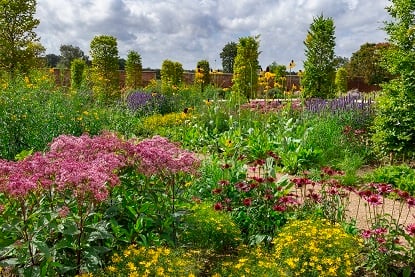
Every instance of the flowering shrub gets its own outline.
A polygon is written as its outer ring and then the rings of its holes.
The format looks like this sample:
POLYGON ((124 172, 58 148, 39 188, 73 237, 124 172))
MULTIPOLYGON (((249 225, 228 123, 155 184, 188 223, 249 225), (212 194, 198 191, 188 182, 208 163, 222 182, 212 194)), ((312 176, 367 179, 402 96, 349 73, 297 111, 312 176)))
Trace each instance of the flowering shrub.
POLYGON ((355 237, 346 233, 339 225, 334 225, 326 220, 316 219, 318 220, 305 220, 293 221, 284 226, 273 241, 274 248, 272 255, 279 266, 284 269, 284 276, 292 276, 296 275, 303 276, 353 276, 354 268, 358 265, 359 257, 359 253, 362 246, 362 241, 355 237))
MULTIPOLYGON (((4 234, 4 238, 1 242, 0 256, 3 264, 14 265, 19 274, 31 275, 40 270, 63 273, 87 271, 98 266, 105 252, 110 250, 104 246, 114 244, 119 234, 109 232, 110 224, 106 219, 108 215, 106 211, 112 193, 125 191, 118 175, 127 168, 137 166, 138 172, 163 176, 165 178, 180 173, 195 172, 198 162, 191 153, 180 149, 175 145, 160 137, 143 141, 137 145, 131 141, 125 141, 110 133, 104 133, 100 136, 92 137, 85 135, 78 137, 63 135, 55 139, 50 145, 49 151, 43 154, 37 153, 17 162, 0 160, 0 203, 2 215, 0 222, 0 228, 4 234), (51 260, 58 263, 50 264, 51 260), (15 259, 19 261, 16 266, 15 259)), ((137 196, 137 188, 131 192, 137 196)), ((176 181, 180 184, 179 180, 174 178, 169 181, 176 181)), ((167 180, 167 188, 172 185, 167 180)), ((125 193, 120 194, 125 197, 130 197, 125 193)), ((116 222, 111 221, 113 228, 116 222)))

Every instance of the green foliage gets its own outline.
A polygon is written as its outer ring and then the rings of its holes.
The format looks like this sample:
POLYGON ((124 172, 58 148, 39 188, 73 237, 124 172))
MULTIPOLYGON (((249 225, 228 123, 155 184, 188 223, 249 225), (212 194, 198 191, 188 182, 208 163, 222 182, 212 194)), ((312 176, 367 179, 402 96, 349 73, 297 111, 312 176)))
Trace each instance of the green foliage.
POLYGON ((341 94, 346 92, 347 90, 347 80, 348 76, 347 75, 347 71, 344 67, 340 67, 336 72, 335 84, 338 94, 341 94))
POLYGON ((86 64, 84 60, 76 58, 72 61, 71 66, 71 89, 75 91, 79 91, 81 88, 84 81, 85 83, 86 75, 85 71, 86 67, 86 64))
POLYGON ((126 79, 126 87, 130 89, 135 89, 141 86, 142 72, 142 66, 141 57, 138 52, 133 51, 129 51, 125 67, 126 79))
POLYGON ((373 141, 379 153, 383 155, 391 155, 391 163, 393 155, 404 157, 415 152, 415 97, 414 93, 415 89, 415 36, 413 35, 415 15, 415 2, 408 0, 395 0, 387 10, 394 20, 385 24, 385 29, 389 36, 389 40, 392 46, 384 55, 385 65, 390 73, 399 76, 387 84, 383 86, 383 95, 378 99, 377 114, 374 124, 374 132, 373 141))
POLYGON ((161 70, 162 92, 165 94, 172 94, 176 91, 178 86, 182 83, 183 73, 183 69, 182 64, 178 62, 174 62, 170 60, 164 60, 162 66, 161 70))
POLYGON ((39 20, 34 18, 36 11, 36 0, 5 0, 0 2, 0 69, 5 70, 13 74, 17 71, 28 72, 30 69, 38 66, 40 62, 39 56, 46 50, 39 44, 39 39, 34 31, 40 22, 39 20))
POLYGON ((363 77, 365 82, 368 84, 380 84, 388 81, 392 79, 392 75, 382 66, 383 59, 381 54, 392 46, 388 43, 366 43, 361 45, 359 50, 357 52, 353 53, 349 63, 346 66, 348 73, 351 78, 356 77, 363 77))
POLYGON ((189 213, 184 216, 182 226, 183 230, 180 231, 179 242, 181 244, 194 249, 202 249, 213 250, 221 254, 228 253, 236 248, 242 242, 240 231, 237 225, 233 221, 229 214, 220 211, 216 211, 212 208, 213 204, 206 203, 202 204, 194 204, 189 213))
POLYGON ((220 54, 220 58, 222 59, 222 65, 224 74, 225 73, 233 73, 234 67, 235 59, 237 55, 237 43, 233 42, 230 42, 225 45, 220 54))
POLYGON ((400 165, 396 165, 386 166, 380 167, 374 170, 372 174, 370 174, 367 178, 369 182, 382 183, 392 184, 394 188, 397 188, 401 190, 409 192, 411 195, 415 195, 415 169, 412 168, 405 164, 400 165))
POLYGON ((237 54, 235 59, 232 83, 233 82, 232 90, 237 94, 243 95, 249 99, 255 98, 258 84, 258 72, 259 64, 258 60, 259 52, 259 36, 254 37, 244 37, 240 38, 237 48, 237 54))
POLYGON ((304 67, 305 71, 302 79, 302 83, 304 87, 304 95, 308 98, 332 98, 335 94, 335 63, 334 58, 335 38, 334 34, 335 30, 334 22, 332 18, 324 18, 322 14, 321 16, 314 18, 304 42, 306 48, 305 53, 306 59, 304 63, 304 67))
POLYGON ((94 37, 90 44, 90 54, 92 58, 92 68, 93 94, 96 99, 100 102, 107 103, 111 103, 120 99, 119 78, 118 52, 117 41, 115 37, 104 35, 94 37))
POLYGON ((70 68, 73 60, 78 59, 82 60, 86 63, 88 60, 88 58, 81 49, 77 46, 76 47, 72 45, 61 45, 60 48, 60 57, 59 62, 56 66, 63 69, 70 68))

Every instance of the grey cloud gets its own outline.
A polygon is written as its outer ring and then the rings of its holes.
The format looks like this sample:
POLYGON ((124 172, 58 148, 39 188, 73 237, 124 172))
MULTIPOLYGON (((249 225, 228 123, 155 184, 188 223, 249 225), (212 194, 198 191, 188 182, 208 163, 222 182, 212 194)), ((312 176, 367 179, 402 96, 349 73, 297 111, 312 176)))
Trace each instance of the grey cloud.
POLYGON ((40 0, 38 4, 37 17, 42 21, 37 31, 48 53, 59 53, 60 44, 72 44, 78 46, 88 54, 89 44, 95 35, 108 34, 117 37, 120 55, 124 58, 128 50, 137 50, 142 57, 144 67, 160 67, 164 59, 172 59, 181 62, 186 69, 194 68, 198 60, 208 59, 212 66, 221 64, 219 54, 226 43, 233 41, 237 42, 240 37, 260 34, 260 63, 264 67, 275 61, 281 64, 287 64, 294 58, 299 68, 304 57, 304 48, 303 41, 314 17, 321 14, 334 19, 336 30, 336 55, 351 56, 364 42, 381 42, 387 35, 381 30, 382 22, 388 18, 385 9, 389 0, 266 0, 262 1, 252 0, 185 0, 181 1, 169 0, 107 0, 103 1, 93 0, 40 0))

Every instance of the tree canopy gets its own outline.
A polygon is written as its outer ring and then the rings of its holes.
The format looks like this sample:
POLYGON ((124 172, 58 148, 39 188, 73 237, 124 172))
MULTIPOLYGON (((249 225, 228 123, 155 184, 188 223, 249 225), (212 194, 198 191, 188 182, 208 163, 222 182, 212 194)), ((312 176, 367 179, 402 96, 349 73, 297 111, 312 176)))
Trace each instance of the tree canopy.
POLYGON ((304 87, 304 92, 306 97, 330 98, 334 96, 335 92, 335 57, 334 53, 335 43, 335 28, 333 18, 324 18, 323 15, 314 18, 304 42, 306 59, 304 63, 304 67, 305 71, 302 79, 302 83, 304 87))
POLYGON ((220 59, 221 57, 222 61, 223 72, 228 73, 233 73, 235 59, 237 55, 237 43, 234 42, 230 42, 225 45, 220 54, 220 59))
POLYGON ((12 73, 18 70, 24 72, 28 71, 30 68, 38 66, 41 62, 40 56, 45 50, 43 46, 39 43, 40 38, 38 38, 34 30, 39 25, 40 21, 34 18, 36 10, 36 0, 2 0, 0 3, 0 68, 12 73))

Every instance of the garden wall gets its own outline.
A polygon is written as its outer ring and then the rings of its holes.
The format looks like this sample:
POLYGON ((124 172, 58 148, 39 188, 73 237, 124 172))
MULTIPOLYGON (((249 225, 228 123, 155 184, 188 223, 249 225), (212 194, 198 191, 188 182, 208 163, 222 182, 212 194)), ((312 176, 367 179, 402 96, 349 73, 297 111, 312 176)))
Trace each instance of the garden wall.
MULTIPOLYGON (((361 92, 369 92, 376 91, 380 90, 380 87, 376 85, 370 85, 365 83, 363 78, 354 78, 348 80, 348 90, 358 89, 361 92)), ((215 86, 223 88, 228 88, 232 86, 232 79, 233 75, 230 73, 224 73, 220 72, 218 73, 211 73, 211 81, 215 86)), ((61 69, 53 68, 53 73, 55 77, 55 81, 58 86, 70 87, 70 69, 61 69)), ((142 73, 142 85, 147 86, 151 80, 156 80, 157 78, 156 71, 152 70, 143 70, 142 73)), ((300 77, 297 75, 286 75, 287 85, 287 90, 291 90, 292 86, 294 85, 298 88, 300 84, 300 77)), ((190 84, 194 83, 195 72, 184 72, 183 76, 183 80, 186 84, 190 84)), ((120 71, 120 87, 123 88, 125 84, 125 71, 120 71)))

